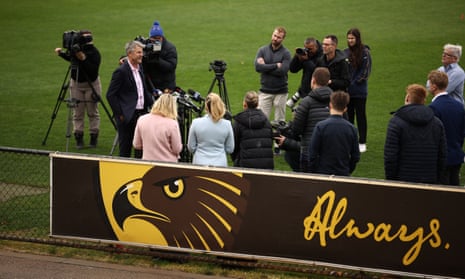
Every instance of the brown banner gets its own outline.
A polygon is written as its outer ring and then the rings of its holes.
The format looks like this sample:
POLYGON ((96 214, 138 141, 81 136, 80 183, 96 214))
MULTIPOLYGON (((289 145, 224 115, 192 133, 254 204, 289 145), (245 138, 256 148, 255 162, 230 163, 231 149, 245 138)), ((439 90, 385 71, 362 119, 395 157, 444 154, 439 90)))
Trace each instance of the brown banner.
POLYGON ((465 257, 465 189, 396 183, 385 181, 239 169, 198 167, 187 164, 168 164, 110 158, 52 154, 51 234, 56 237, 73 237, 177 248, 187 248, 193 251, 216 252, 312 261, 362 268, 449 277, 465 278, 465 266, 462 261, 465 257))

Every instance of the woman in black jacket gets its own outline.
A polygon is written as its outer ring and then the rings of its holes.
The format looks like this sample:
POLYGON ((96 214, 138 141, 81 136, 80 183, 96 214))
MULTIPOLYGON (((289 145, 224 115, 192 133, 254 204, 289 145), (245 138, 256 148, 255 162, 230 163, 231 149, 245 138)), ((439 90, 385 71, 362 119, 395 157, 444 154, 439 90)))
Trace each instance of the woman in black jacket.
POLYGON ((233 126, 235 142, 235 151, 231 154, 234 166, 239 167, 269 169, 274 169, 274 161, 272 148, 273 146, 272 127, 268 119, 260 109, 257 109, 258 103, 258 94, 252 90, 246 93, 243 104, 244 110, 233 117, 234 121, 233 126))

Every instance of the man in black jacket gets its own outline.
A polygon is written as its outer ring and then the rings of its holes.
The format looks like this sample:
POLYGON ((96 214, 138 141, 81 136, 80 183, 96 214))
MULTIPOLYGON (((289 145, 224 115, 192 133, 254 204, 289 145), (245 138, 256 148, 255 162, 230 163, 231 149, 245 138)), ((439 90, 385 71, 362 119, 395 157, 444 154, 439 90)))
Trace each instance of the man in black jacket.
POLYGON ((330 77, 330 71, 326 68, 320 67, 315 69, 311 82, 312 91, 301 102, 297 108, 294 116, 293 127, 294 138, 300 138, 301 143, 300 160, 300 167, 302 172, 309 172, 308 166, 309 162, 308 154, 308 150, 314 128, 319 121, 326 119, 329 115, 329 104, 332 91, 328 84, 330 77))
POLYGON ((293 108, 298 100, 307 96, 311 89, 310 82, 318 60, 322 55, 322 50, 320 42, 312 37, 308 37, 304 42, 304 48, 297 48, 295 54, 292 59, 290 63, 289 70, 292 73, 296 73, 302 70, 301 83, 297 91, 286 103, 288 107, 293 108))
POLYGON ((250 91, 246 93, 243 104, 244 110, 235 116, 233 126, 235 142, 235 149, 231 156, 235 166, 240 167, 270 169, 274 169, 274 161, 272 147, 273 147, 272 130, 271 124, 266 116, 261 110, 257 108, 259 100, 257 92, 250 91))
POLYGON ((432 109, 424 105, 426 100, 427 92, 424 86, 416 84, 408 85, 406 90, 405 105, 400 108, 395 112, 388 125, 386 139, 384 149, 384 166, 386 179, 435 184, 440 182, 441 175, 445 168, 447 151, 444 125, 435 115, 432 109))
POLYGON ((101 62, 101 57, 100 53, 93 43, 93 37, 91 31, 87 30, 82 30, 77 33, 77 40, 74 45, 70 46, 66 51, 61 48, 56 48, 55 52, 64 59, 71 62, 71 74, 70 87, 71 99, 74 103, 73 110, 73 131, 76 141, 76 146, 79 150, 84 147, 83 137, 84 135, 84 118, 86 113, 89 119, 90 147, 96 147, 100 124, 100 117, 98 107, 98 103, 101 93, 101 83, 99 75, 99 69, 101 62))
POLYGON ((167 40, 161 27, 158 21, 155 21, 149 32, 149 39, 150 43, 148 46, 151 50, 146 49, 143 59, 143 66, 147 81, 150 87, 149 90, 152 91, 156 89, 163 91, 174 91, 177 87, 176 82, 177 52, 175 45, 167 40))
POLYGON ((338 41, 337 37, 334 35, 329 35, 324 38, 322 45, 323 50, 323 54, 317 63, 317 67, 325 67, 329 69, 330 75, 330 79, 328 85, 333 91, 340 90, 347 92, 347 89, 350 84, 350 77, 349 68, 348 64, 347 59, 343 51, 337 49, 338 41))

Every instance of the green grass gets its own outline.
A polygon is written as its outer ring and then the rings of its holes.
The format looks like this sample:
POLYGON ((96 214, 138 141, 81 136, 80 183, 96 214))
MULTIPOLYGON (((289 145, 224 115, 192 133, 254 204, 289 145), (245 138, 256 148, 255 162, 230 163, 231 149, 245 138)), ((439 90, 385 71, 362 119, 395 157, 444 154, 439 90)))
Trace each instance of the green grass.
POLYGON ((36 237, 47 237, 49 232, 49 198, 50 195, 47 191, 47 193, 23 196, 13 198, 5 202, 0 202, 0 232, 4 233, 9 232, 14 232, 16 236, 21 237, 31 236, 32 235, 36 237), (31 218, 31 216, 35 216, 38 218, 31 218))
MULTIPOLYGON (((261 45, 269 43, 273 29, 276 25, 284 25, 289 31, 284 43, 290 49, 301 46, 306 36, 313 36, 321 40, 327 34, 336 34, 340 41, 339 48, 346 48, 345 31, 355 26, 361 29, 364 42, 372 48, 373 70, 369 83, 368 116, 368 152, 364 153, 353 176, 383 179, 383 145, 389 113, 402 105, 405 87, 411 83, 424 83, 428 72, 440 65, 440 54, 445 43, 458 43, 465 46, 465 7, 462 0, 436 1, 367 1, 278 1, 274 0, 246 1, 242 0, 232 1, 139 1, 135 2, 121 1, 43 1, 22 0, 3 3, 0 13, 0 34, 4 42, 0 47, 0 146, 65 151, 68 108, 62 103, 45 145, 42 145, 68 64, 54 54, 54 48, 60 46, 63 32, 67 30, 92 29, 96 45, 102 53, 101 77, 104 95, 125 43, 138 35, 147 36, 154 19, 160 20, 167 38, 177 46, 179 57, 177 76, 178 85, 185 89, 191 88, 205 94, 215 74, 208 71, 209 63, 216 59, 226 60, 228 68, 225 73, 227 89, 233 113, 240 112, 243 94, 249 90, 259 90, 259 75, 254 71, 253 62, 256 51, 261 45)), ((85 149, 78 152, 109 155, 115 132, 105 112, 100 109, 102 120, 99 147, 95 149, 85 149)), ((300 80, 300 74, 289 74, 289 93, 295 92, 300 80)), ((290 170, 280 157, 276 159, 277 170, 290 170)), ((69 151, 77 152, 71 137, 69 151)))

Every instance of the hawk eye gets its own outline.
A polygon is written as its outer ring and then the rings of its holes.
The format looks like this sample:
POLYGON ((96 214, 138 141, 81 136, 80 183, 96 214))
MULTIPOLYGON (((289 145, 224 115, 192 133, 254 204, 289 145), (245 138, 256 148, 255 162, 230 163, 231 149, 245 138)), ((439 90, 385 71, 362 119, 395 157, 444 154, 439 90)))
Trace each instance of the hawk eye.
POLYGON ((175 199, 177 199, 181 197, 184 192, 185 188, 184 181, 182 178, 179 178, 174 180, 170 181, 163 185, 163 190, 164 194, 170 198, 175 199))

